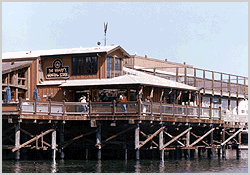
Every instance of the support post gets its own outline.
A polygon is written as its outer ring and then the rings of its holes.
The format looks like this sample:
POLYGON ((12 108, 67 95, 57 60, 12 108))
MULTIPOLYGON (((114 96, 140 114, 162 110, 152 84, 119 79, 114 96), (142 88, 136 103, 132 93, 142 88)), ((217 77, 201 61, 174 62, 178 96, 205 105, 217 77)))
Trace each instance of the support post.
MULTIPOLYGON (((190 130, 189 130, 186 135, 186 147, 189 147, 190 143, 190 130)), ((190 149, 187 149, 187 157, 190 157, 190 149)), ((188 129, 190 126, 190 124, 188 124, 188 129)))
MULTIPOLYGON (((20 122, 18 122, 15 126, 15 147, 18 147, 20 144, 20 122)), ((20 150, 18 150, 17 149, 16 154, 15 156, 16 160, 20 160, 20 150)))
POLYGON ((139 147, 138 149, 139 145, 139 124, 137 124, 137 127, 135 129, 135 144, 136 156, 136 160, 139 160, 140 158, 139 151, 139 147))
POLYGON ((55 163, 56 155, 56 127, 52 132, 52 146, 51 144, 52 148, 51 146, 52 152, 52 158, 55 163))
POLYGON ((101 145, 98 143, 101 143, 101 126, 99 122, 97 122, 98 128, 97 132, 96 133, 96 144, 98 145, 97 148, 98 149, 97 158, 99 160, 101 160, 101 145))
POLYGON ((213 148, 212 150, 213 144, 213 129, 214 129, 212 125, 211 129, 212 131, 210 134, 210 138, 209 139, 210 143, 209 144, 210 148, 208 148, 207 152, 208 150, 208 157, 214 156, 213 155, 213 148))
POLYGON ((127 146, 128 145, 124 144, 123 147, 125 151, 125 161, 127 161, 127 146))
POLYGON ((59 150, 60 154, 60 158, 63 159, 64 159, 64 152, 63 145, 62 145, 64 142, 64 125, 65 124, 61 123, 60 128, 60 152, 59 150))
MULTIPOLYGON (((222 131, 222 142, 226 141, 225 140, 225 128, 223 128, 222 131)), ((222 158, 225 158, 226 154, 225 156, 225 146, 222 146, 222 158)))
POLYGON ((240 153, 239 144, 237 144, 236 147, 236 158, 239 159, 240 157, 240 153))
MULTIPOLYGON (((164 140, 163 135, 163 129, 159 134, 159 148, 161 147, 162 147, 164 143, 163 144, 164 140)), ((159 149, 160 152, 160 160, 163 161, 164 161, 164 149, 161 150, 159 149)))

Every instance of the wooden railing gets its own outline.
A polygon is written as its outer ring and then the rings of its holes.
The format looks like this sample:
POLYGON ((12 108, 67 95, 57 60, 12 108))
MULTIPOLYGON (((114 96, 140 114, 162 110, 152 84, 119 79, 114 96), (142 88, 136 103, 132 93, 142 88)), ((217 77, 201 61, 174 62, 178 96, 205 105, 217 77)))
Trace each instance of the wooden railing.
POLYGON ((196 68, 184 67, 152 67, 150 68, 146 68, 141 70, 146 71, 149 69, 153 70, 152 74, 155 75, 175 81, 190 85, 196 87, 200 88, 204 87, 203 93, 207 93, 220 95, 233 96, 243 98, 247 98, 248 96, 248 77, 246 77, 219 72, 208 70, 196 68), (164 72, 158 72, 157 70, 162 71, 166 71, 164 72))
POLYGON ((180 117, 202 119, 223 120, 229 122, 237 122, 245 124, 249 122, 247 116, 231 115, 222 115, 221 108, 204 107, 184 105, 170 104, 159 102, 144 102, 140 101, 118 102, 89 102, 85 103, 75 102, 66 102, 44 101, 25 100, 19 99, 19 103, 12 104, 4 103, 2 105, 2 111, 3 115, 11 115, 11 112, 15 113, 15 115, 38 115, 61 116, 87 116, 91 117, 102 116, 124 116, 122 115, 131 116, 165 116, 180 117))
MULTIPOLYGON (((68 115, 72 115, 85 114, 90 116, 93 115, 120 115, 125 114, 138 115, 173 116, 180 117, 178 116, 192 117, 205 118, 217 120, 217 119, 221 119, 221 108, 211 108, 183 105, 170 104, 155 102, 144 102, 140 101, 118 102, 115 101, 111 102, 89 102, 85 103, 75 102, 66 102, 44 101, 25 100, 20 99, 19 104, 15 104, 19 110, 20 115, 30 115, 28 114, 37 115, 68 115)), ((9 111, 7 108, 9 105, 3 103, 3 111, 9 111)))

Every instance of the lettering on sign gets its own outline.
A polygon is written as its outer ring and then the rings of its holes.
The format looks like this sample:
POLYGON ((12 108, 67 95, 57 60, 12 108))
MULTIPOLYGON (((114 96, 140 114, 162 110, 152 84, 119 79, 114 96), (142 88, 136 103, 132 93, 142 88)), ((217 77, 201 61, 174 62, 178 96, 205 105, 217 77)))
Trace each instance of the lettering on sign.
POLYGON ((69 67, 67 66, 63 66, 62 63, 61 59, 58 59, 54 60, 52 67, 47 67, 46 70, 46 78, 49 79, 65 79, 69 78, 69 67))

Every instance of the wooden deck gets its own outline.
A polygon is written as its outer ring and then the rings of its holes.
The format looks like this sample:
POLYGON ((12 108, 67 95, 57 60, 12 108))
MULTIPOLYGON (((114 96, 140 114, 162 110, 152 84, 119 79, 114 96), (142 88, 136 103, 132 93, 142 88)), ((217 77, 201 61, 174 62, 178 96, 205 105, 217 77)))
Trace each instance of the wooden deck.
POLYGON ((154 102, 128 101, 130 102, 91 102, 83 104, 79 102, 65 102, 43 101, 31 101, 33 100, 25 101, 21 100, 19 103, 11 104, 3 104, 2 113, 4 119, 8 119, 11 123, 11 120, 41 120, 51 122, 51 120, 123 120, 127 120, 133 123, 134 120, 140 121, 144 120, 154 122, 161 122, 165 121, 169 122, 186 123, 192 123, 215 124, 224 125, 228 127, 241 128, 246 128, 248 124, 248 121, 242 120, 237 116, 231 121, 226 120, 224 115, 223 117, 221 113, 221 108, 204 107, 183 105, 169 104, 154 102), (87 111, 82 111, 84 105, 86 107, 87 111))

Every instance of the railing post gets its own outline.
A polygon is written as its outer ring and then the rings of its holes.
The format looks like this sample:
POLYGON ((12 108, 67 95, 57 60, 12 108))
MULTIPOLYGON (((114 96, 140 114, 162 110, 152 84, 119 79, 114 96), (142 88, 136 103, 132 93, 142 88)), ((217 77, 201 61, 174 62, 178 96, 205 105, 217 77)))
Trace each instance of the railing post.
POLYGON ((89 117, 91 114, 92 108, 91 99, 89 102, 89 117))
POLYGON ((185 67, 184 70, 184 77, 185 75, 184 80, 184 84, 187 84, 187 67, 185 67))
POLYGON ((178 67, 176 67, 176 82, 178 82, 178 67))
POLYGON ((65 116, 65 100, 63 100, 63 116, 65 116))
POLYGON ((196 85, 196 68, 194 68, 194 87, 198 87, 196 85))
POLYGON ((205 86, 206 88, 205 84, 205 80, 206 78, 205 74, 205 70, 203 70, 203 88, 204 86, 203 92, 205 95, 205 86))
POLYGON ((236 93, 238 99, 239 89, 239 87, 238 76, 236 76, 236 82, 237 80, 236 84, 237 94, 236 93))
POLYGON ((23 98, 19 97, 19 115, 23 114, 22 113, 22 99, 23 98))
POLYGON ((141 116, 141 100, 139 98, 138 103, 138 115, 141 116))
POLYGON ((175 103, 173 103, 173 117, 175 117, 175 103))
POLYGON ((114 99, 113 101, 113 114, 114 116, 116 112, 116 108, 115 105, 116 101, 114 99))
POLYGON ((151 116, 153 116, 153 101, 151 99, 151 116))
POLYGON ((163 112, 162 105, 162 101, 160 101, 160 115, 162 118, 162 110, 163 112))
POLYGON ((221 97, 223 94, 223 74, 221 72, 221 97))
POLYGON ((37 99, 35 97, 35 100, 34 109, 35 107, 34 112, 36 115, 37 111, 37 99))
MULTIPOLYGON (((210 103, 209 109, 210 107, 210 113, 209 111, 210 119, 212 119, 212 105, 210 103)), ((210 99, 210 101, 211 101, 211 100, 210 99)))
POLYGON ((214 95, 214 71, 212 71, 212 95, 214 95))
POLYGON ((244 77, 244 98, 246 98, 246 77, 244 77))
POLYGON ((219 107, 219 117, 220 121, 222 117, 222 110, 220 105, 219 107))
POLYGON ((51 99, 49 99, 49 104, 48 109, 49 111, 48 110, 50 116, 51 114, 51 99))
POLYGON ((188 118, 188 105, 186 103, 185 107, 186 105, 186 112, 185 110, 186 114, 186 118, 188 118))
POLYGON ((228 89, 229 97, 231 97, 231 79, 230 74, 228 75, 229 79, 228 89))
POLYGON ((200 104, 197 105, 198 109, 198 117, 200 120, 200 104))

